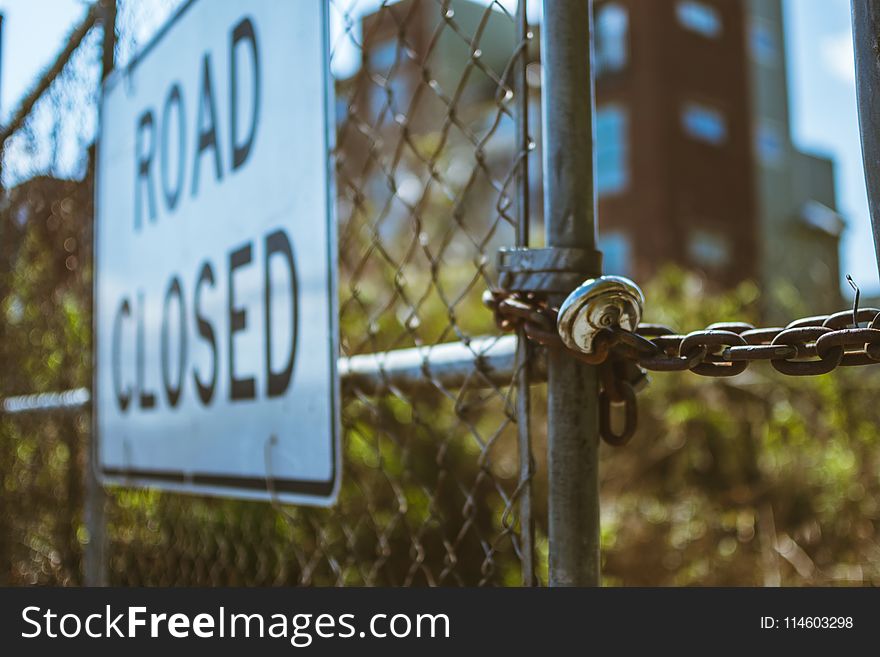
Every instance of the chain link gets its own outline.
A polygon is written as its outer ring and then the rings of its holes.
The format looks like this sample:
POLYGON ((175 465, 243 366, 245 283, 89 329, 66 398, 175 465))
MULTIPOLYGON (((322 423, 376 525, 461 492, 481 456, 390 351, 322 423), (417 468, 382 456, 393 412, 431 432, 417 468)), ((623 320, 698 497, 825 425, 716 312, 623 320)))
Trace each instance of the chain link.
POLYGON ((833 314, 807 317, 795 320, 784 327, 759 328, 745 322, 723 322, 683 335, 666 326, 655 324, 640 324, 634 333, 615 327, 601 330, 595 338, 593 353, 587 354, 567 348, 556 331, 557 310, 537 295, 488 290, 484 295, 484 303, 494 312, 499 329, 510 331, 521 327, 530 339, 548 348, 563 349, 580 361, 600 366, 601 388, 599 414, 601 435, 606 442, 616 446, 626 444, 635 431, 637 416, 634 388, 645 380, 644 371, 690 371, 706 377, 731 377, 742 373, 755 361, 768 361, 775 370, 788 376, 811 376, 829 373, 838 367, 861 366, 880 363, 880 308, 866 308, 840 311, 833 314), (614 406, 623 407, 623 427, 618 429, 611 427, 614 406))

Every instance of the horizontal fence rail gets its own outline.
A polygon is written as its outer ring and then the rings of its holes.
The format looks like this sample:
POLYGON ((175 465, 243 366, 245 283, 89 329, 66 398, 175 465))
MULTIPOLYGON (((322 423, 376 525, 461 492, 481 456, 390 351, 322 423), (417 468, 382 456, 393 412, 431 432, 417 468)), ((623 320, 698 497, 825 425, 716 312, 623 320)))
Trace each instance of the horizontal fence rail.
MULTIPOLYGON (((499 336, 475 338, 467 343, 448 343, 426 348, 405 349, 375 354, 368 354, 339 359, 338 368, 341 385, 354 387, 367 394, 398 388, 405 390, 428 386, 435 386, 452 389, 461 387, 471 380, 476 387, 508 385, 515 371, 516 362, 516 336, 499 336)), ((87 387, 65 391, 13 396, 0 400, 0 411, 9 414, 80 410, 89 406, 92 395, 87 387)), ((538 383, 542 381, 542 370, 537 368, 531 382, 538 383)))

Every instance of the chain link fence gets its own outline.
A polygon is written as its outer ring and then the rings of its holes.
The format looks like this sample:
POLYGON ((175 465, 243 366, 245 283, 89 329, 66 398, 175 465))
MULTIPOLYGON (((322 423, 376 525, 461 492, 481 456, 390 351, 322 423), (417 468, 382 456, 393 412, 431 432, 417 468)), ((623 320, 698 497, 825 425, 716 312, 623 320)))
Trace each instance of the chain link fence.
MULTIPOLYGON (((552 580, 547 450, 551 395, 541 381, 553 364, 523 338, 544 328, 529 298, 502 334, 479 298, 488 287, 502 300, 494 258, 499 246, 541 246, 540 90, 551 82, 538 65, 539 33, 530 36, 525 7, 514 0, 329 0, 335 110, 343 443, 343 484, 338 505, 326 510, 96 486, 91 471, 90 415, 93 174, 101 77, 108 61, 122 68, 182 4, 182 0, 121 1, 89 8, 0 133, 0 585, 109 583, 119 585, 539 585, 552 580), (117 7, 113 34, 103 31, 110 7, 117 7)), ((825 584, 880 583, 880 500, 877 376, 871 367, 839 368, 823 377, 790 378, 758 363, 736 377, 719 379, 660 373, 639 397, 640 429, 627 450, 603 450, 597 474, 602 493, 601 555, 603 583, 650 585, 825 584)), ((757 359, 790 359, 814 373, 829 365, 874 362, 873 329, 846 326, 872 319, 876 312, 863 308, 850 323, 851 312, 801 321, 795 344, 779 344, 791 331, 725 324, 724 342, 700 330, 682 354, 683 334, 633 336, 608 351, 653 369, 720 367, 757 359)), ((645 321, 688 330, 729 318, 759 323, 760 289, 751 282, 719 295, 691 275, 669 271, 649 284, 645 321)), ((557 551, 580 557, 591 532, 557 518, 557 551)), ((586 396, 574 393, 555 410, 589 411, 586 396)), ((573 500, 567 518, 584 518, 584 499, 573 500)), ((589 480, 569 477, 571 488, 588 488, 589 480)))
POLYGON ((0 584, 82 584, 90 553, 113 585, 514 585, 546 579, 545 516, 532 516, 533 473, 525 352, 517 353, 515 340, 501 336, 479 298, 496 283, 495 254, 499 247, 526 243, 529 210, 528 169, 537 156, 529 131, 526 68, 531 47, 524 7, 511 0, 330 0, 332 67, 336 89, 336 181, 339 230, 340 324, 344 466, 339 504, 327 510, 186 496, 143 490, 112 489, 96 503, 88 488, 91 441, 87 391, 90 385, 93 174, 103 50, 114 43, 116 64, 122 67, 182 3, 175 0, 123 1, 117 3, 115 39, 105 32, 106 6, 96 4, 71 36, 56 66, 45 72, 4 135, 0 216, 0 364, 0 398, 7 400, 0 416, 0 584), (106 552, 95 520, 106 516, 106 552), (71 390, 64 398, 20 396, 71 390), (402 360, 410 364, 403 373, 391 365, 402 360), (454 351, 453 366, 439 362, 454 351))

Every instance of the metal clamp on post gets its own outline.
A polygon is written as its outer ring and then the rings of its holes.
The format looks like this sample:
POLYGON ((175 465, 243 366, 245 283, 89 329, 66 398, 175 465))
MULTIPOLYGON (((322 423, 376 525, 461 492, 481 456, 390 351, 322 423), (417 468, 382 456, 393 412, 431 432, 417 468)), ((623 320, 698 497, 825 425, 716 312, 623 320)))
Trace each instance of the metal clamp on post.
POLYGON ((520 293, 567 294, 579 286, 585 278, 601 272, 602 256, 599 251, 583 249, 554 247, 537 249, 521 248, 501 248, 498 253, 499 285, 505 291, 520 293))

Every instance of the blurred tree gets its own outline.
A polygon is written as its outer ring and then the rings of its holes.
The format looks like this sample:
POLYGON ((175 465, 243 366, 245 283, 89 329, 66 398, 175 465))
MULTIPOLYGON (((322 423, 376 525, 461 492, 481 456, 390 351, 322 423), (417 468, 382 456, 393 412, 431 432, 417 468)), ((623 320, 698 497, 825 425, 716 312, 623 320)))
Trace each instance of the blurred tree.
MULTIPOLYGON (((691 374, 677 375, 657 374, 640 401, 640 433, 625 450, 606 450, 602 486, 606 582, 630 585, 728 585, 877 584, 880 580, 880 552, 878 548, 878 430, 880 415, 875 399, 879 378, 875 367, 843 369, 822 377, 784 378, 764 362, 731 379, 705 379, 691 374)), ((647 318, 687 331, 718 321, 753 318, 758 305, 758 289, 746 283, 730 294, 720 296, 704 289, 700 278, 670 269, 647 287, 647 318)))

